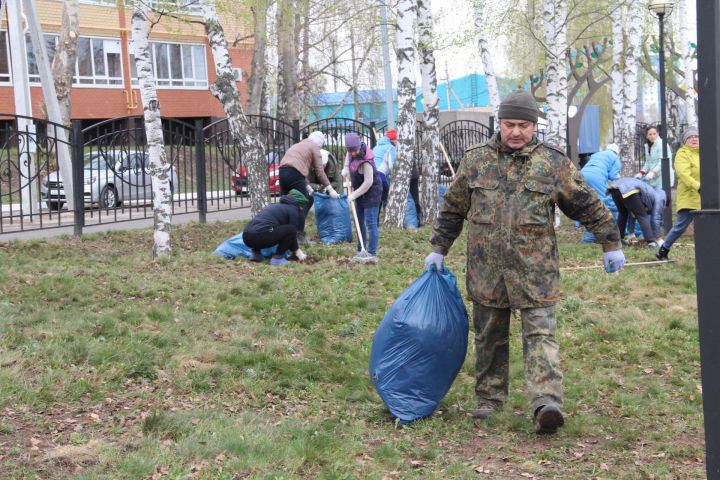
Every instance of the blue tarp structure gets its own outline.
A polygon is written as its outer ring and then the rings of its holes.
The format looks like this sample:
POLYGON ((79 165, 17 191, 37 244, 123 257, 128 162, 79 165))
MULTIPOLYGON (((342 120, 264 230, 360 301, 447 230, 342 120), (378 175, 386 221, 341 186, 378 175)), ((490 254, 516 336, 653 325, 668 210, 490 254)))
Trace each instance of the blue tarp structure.
POLYGON ((579 132, 579 141, 578 154, 593 153, 600 151, 600 109, 598 105, 587 105, 580 123, 579 132))

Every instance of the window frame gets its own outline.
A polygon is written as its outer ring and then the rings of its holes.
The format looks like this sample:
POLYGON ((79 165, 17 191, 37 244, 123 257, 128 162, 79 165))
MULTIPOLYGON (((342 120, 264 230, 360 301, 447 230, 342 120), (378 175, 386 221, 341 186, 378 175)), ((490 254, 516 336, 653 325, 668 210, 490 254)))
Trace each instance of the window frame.
MULTIPOLYGON (((151 53, 151 60, 156 88, 166 90, 170 89, 181 90, 207 90, 210 84, 208 76, 208 70, 206 43, 155 41, 149 41, 151 53), (196 77, 186 78, 185 73, 186 64, 183 54, 183 46, 193 47, 189 50, 189 59, 192 66, 193 75, 197 73, 196 63, 195 47, 199 47, 202 52, 202 56, 204 75, 202 79, 196 77), (163 45, 166 53, 165 55, 166 65, 168 74, 167 78, 159 79, 157 75, 156 50, 156 45, 163 45), (176 46, 180 47, 180 63, 179 70, 182 78, 178 79, 172 77, 174 71, 172 67, 172 59, 171 46, 176 46), (186 85, 186 82, 193 82, 195 85, 186 85), (178 85, 177 82, 182 82, 182 85, 178 85)), ((129 57, 131 77, 131 87, 140 89, 139 80, 136 74, 136 70, 134 58, 134 51, 131 43, 129 46, 129 57), (132 74, 135 69, 135 75, 132 74)))
MULTIPOLYGON (((7 75, 7 80, 3 80, 0 76, 0 86, 12 86, 12 68, 10 54, 9 41, 9 37, 7 29, 0 29, 0 36, 3 36, 5 41, 5 46, 6 64, 8 68, 7 75)), ((1 75, 5 74, 0 74, 1 75)))

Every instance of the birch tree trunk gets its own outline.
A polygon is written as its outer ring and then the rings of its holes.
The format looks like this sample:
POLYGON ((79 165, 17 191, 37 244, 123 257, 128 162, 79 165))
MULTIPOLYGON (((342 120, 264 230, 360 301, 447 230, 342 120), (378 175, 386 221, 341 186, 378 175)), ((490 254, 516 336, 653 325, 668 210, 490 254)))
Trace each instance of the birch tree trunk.
POLYGON ((284 121, 288 122, 299 118, 299 104, 297 92, 298 83, 297 76, 297 54, 295 28, 295 15, 293 7, 293 0, 279 0, 278 4, 277 23, 278 60, 277 91, 277 117, 284 121))
POLYGON ((638 76, 640 49, 642 34, 642 5, 638 2, 630 2, 627 9, 627 29, 624 59, 623 82, 623 108, 621 116, 622 120, 617 142, 620 149, 620 156, 622 164, 622 171, 624 175, 629 176, 636 173, 637 165, 635 158, 635 142, 638 94, 638 76))
POLYGON ((170 178, 171 167, 166 160, 160 109, 151 59, 150 45, 148 40, 149 32, 149 24, 146 7, 139 3, 135 3, 131 21, 132 35, 132 40, 143 108, 149 161, 148 170, 150 175, 153 194, 154 228, 153 259, 171 254, 171 228, 172 214, 170 178))
POLYGON ((402 228, 406 206, 415 145, 416 115, 415 57, 414 44, 414 26, 417 15, 417 9, 416 0, 400 0, 397 5, 396 53, 398 69, 398 85, 397 89, 398 107, 398 151, 396 163, 393 172, 384 224, 388 226, 402 228))
POLYGON ((244 113, 237 85, 234 79, 231 60, 228 50, 226 38, 218 17, 215 5, 213 0, 201 0, 201 6, 205 28, 212 51, 216 74, 216 81, 210 88, 211 93, 221 102, 226 116, 233 140, 238 147, 242 155, 242 160, 246 167, 248 176, 248 186, 250 195, 251 211, 253 215, 259 213, 269 202, 269 180, 264 148, 257 130, 252 127, 244 113))
POLYGON ((421 224, 432 225, 438 213, 438 172, 441 159, 439 125, 439 98, 437 94, 437 81, 433 41, 433 29, 431 13, 431 0, 418 0, 418 17, 419 43, 420 66, 423 94, 424 128, 422 143, 422 156, 420 160, 419 194, 423 218, 419 219, 421 224))
POLYGON ((487 83, 489 98, 489 105, 493 110, 493 115, 496 120, 495 124, 497 125, 497 115, 500 101, 498 85, 488 41, 489 33, 486 25, 487 21, 486 12, 488 3, 484 0, 474 0, 474 23, 478 49, 481 57, 487 83))
POLYGON ((78 31, 79 0, 63 0, 61 28, 52 63, 52 72, 62 121, 69 129, 71 120, 71 96, 72 82, 75 71, 78 31))
MULTIPOLYGON (((619 137, 623 129, 622 114, 624 105, 623 88, 624 50, 624 36, 625 32, 624 25, 624 6, 618 5, 611 11, 613 45, 611 75, 612 84, 611 88, 612 94, 612 109, 613 141, 619 142, 619 137)), ((622 149, 619 157, 623 158, 622 153, 622 149)))
POLYGON ((268 0, 257 0, 253 7, 254 27, 254 33, 253 54, 251 64, 251 72, 248 84, 247 113, 253 115, 260 115, 261 107, 263 100, 263 85, 265 81, 266 71, 267 24, 267 20, 268 0))
POLYGON ((543 13, 544 35, 547 49, 546 54, 546 73, 547 123, 545 141, 566 150, 567 120, 568 103, 567 94, 567 72, 565 67, 567 46, 567 0, 547 0, 543 5, 543 13))
POLYGON ((679 51, 682 57, 684 76, 681 80, 681 87, 684 92, 686 123, 691 126, 698 126, 697 112, 695 106, 697 96, 694 89, 694 65, 693 53, 695 49, 691 48, 688 29, 688 17, 687 0, 678 0, 678 7, 679 37, 679 51))

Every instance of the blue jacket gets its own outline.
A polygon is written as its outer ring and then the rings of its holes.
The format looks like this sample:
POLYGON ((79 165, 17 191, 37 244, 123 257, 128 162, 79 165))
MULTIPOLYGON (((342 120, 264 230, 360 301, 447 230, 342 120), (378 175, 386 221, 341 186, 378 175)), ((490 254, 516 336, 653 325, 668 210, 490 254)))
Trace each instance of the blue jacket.
MULTIPOLYGON (((639 190, 640 198, 645 208, 649 213, 653 232, 657 238, 661 235, 663 222, 663 210, 665 206, 666 198, 665 192, 659 188, 655 188, 643 180, 624 177, 610 183, 610 186, 618 188, 623 196, 635 189, 639 190)), ((628 231, 634 231, 634 221, 631 216, 628 231)))
POLYGON ((389 178, 396 161, 397 155, 397 150, 388 137, 383 136, 378 143, 373 149, 375 164, 377 170, 385 174, 389 178), (388 162, 385 161, 387 156, 388 162))
POLYGON ((607 193, 608 181, 617 179, 621 168, 621 163, 617 154, 610 150, 606 150, 592 154, 588 161, 581 170, 586 182, 597 192, 599 198, 611 209, 615 211, 615 206, 611 196, 607 193))
POLYGON ((279 203, 269 205, 259 212, 245 227, 243 231, 249 233, 265 233, 270 232, 276 227, 282 225, 293 225, 300 230, 301 228, 301 221, 300 210, 297 201, 291 197, 287 195, 280 197, 279 203))

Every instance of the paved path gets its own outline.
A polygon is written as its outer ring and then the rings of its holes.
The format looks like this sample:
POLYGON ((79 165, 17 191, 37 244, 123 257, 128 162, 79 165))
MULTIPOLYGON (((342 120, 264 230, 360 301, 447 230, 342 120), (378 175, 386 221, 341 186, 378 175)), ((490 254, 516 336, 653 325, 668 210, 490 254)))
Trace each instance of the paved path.
MULTIPOLYGON (((74 229, 73 225, 66 227, 60 227, 41 230, 34 230, 0 234, 0 243, 5 243, 14 240, 27 240, 47 238, 63 235, 73 235, 74 229)), ((91 225, 83 227, 83 234, 108 231, 113 231, 133 229, 148 228, 153 227, 153 218, 142 219, 115 223, 108 223, 97 225, 91 225)), ((226 211, 214 212, 208 212, 206 216, 207 222, 246 220, 251 218, 249 206, 226 211)), ((173 215, 173 224, 183 224, 198 220, 198 215, 196 211, 192 213, 179 214, 173 215)))

